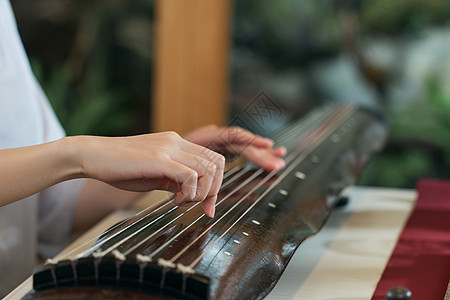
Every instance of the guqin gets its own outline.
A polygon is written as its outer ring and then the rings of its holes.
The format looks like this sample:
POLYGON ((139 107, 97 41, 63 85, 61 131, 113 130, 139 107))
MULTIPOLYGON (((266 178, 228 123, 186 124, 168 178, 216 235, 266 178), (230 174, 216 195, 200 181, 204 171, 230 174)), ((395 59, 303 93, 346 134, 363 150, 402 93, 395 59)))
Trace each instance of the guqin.
POLYGON ((329 105, 314 110, 273 137, 277 145, 284 145, 288 150, 285 169, 275 172, 266 172, 249 163, 236 166, 225 173, 216 208, 216 216, 212 219, 205 216, 199 203, 193 203, 179 207, 174 206, 170 198, 162 199, 157 206, 144 210, 114 226, 97 238, 87 250, 80 253, 73 251, 58 261, 50 260, 44 265, 36 269, 33 278, 33 289, 24 299, 132 298, 137 299, 261 299, 274 287, 294 252, 305 239, 320 229, 338 200, 340 192, 359 177, 363 166, 371 155, 381 147, 386 137, 386 128, 376 115, 366 110, 349 105, 329 105))

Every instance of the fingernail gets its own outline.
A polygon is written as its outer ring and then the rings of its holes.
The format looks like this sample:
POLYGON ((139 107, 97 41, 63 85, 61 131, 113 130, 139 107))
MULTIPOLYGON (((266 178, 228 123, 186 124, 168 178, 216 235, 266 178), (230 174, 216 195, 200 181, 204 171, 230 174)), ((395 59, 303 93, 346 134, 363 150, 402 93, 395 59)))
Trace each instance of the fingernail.
POLYGON ((279 170, 284 168, 285 166, 285 161, 280 159, 281 160, 278 160, 275 164, 275 166, 276 170, 279 170))
POLYGON ((212 219, 214 217, 215 213, 215 205, 213 205, 210 209, 208 216, 209 215, 212 219))

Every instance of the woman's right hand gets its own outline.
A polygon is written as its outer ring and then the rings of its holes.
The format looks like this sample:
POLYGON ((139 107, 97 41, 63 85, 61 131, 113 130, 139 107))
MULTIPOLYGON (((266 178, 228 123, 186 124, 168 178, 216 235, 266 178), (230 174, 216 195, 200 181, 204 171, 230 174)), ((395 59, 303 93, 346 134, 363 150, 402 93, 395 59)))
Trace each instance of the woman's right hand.
POLYGON ((74 149, 74 157, 80 169, 80 177, 87 177, 102 181, 118 188, 131 191, 143 192, 158 189, 164 189, 175 193, 174 203, 178 205, 191 201, 204 201, 203 207, 207 216, 214 216, 216 199, 222 182, 225 162, 225 158, 220 154, 186 140, 173 132, 162 132, 151 134, 127 137, 108 137, 78 136, 66 138, 74 149))

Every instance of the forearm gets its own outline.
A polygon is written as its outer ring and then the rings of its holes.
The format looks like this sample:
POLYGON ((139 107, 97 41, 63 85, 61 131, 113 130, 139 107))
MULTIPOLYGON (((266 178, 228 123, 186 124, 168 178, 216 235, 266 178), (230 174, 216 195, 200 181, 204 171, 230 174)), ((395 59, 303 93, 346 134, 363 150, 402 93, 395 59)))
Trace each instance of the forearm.
POLYGON ((82 177, 82 169, 75 159, 73 143, 66 138, 64 138, 53 142, 27 147, 0 150, 0 206, 2 206, 27 197, 55 184, 65 180, 82 177))
MULTIPOLYGON (((71 179, 85 177, 82 161, 83 149, 87 147, 85 137, 67 137, 56 141, 27 147, 0 150, 0 206, 6 205, 34 194, 60 182, 71 179)), ((129 204, 142 193, 124 191, 97 180, 89 179, 86 184, 78 200, 74 217, 73 230, 81 230, 90 227, 113 210, 129 205, 129 204)))
MULTIPOLYGON (((54 142, 28 147, 5 150, 0 150, 0 206, 19 200, 65 180, 84 177, 100 181, 120 189, 136 192, 144 192, 156 189, 164 189, 175 193, 174 201, 177 205, 190 201, 202 201, 207 216, 214 216, 215 203, 222 179, 225 159, 222 155, 183 139, 174 131, 136 136, 111 138, 107 137, 83 136, 67 137, 54 142)), ((90 193, 91 183, 83 193, 77 212, 74 226, 92 222, 88 220, 98 219, 117 207, 116 199, 124 199, 125 204, 130 203, 125 198, 134 196, 122 191, 123 197, 110 198, 108 195, 118 190, 108 188, 107 194, 104 187, 97 191, 98 184, 92 187, 95 191, 90 193), (78 218, 80 213, 87 212, 84 220, 78 218), (87 209, 89 205, 96 205, 91 210, 87 209)))

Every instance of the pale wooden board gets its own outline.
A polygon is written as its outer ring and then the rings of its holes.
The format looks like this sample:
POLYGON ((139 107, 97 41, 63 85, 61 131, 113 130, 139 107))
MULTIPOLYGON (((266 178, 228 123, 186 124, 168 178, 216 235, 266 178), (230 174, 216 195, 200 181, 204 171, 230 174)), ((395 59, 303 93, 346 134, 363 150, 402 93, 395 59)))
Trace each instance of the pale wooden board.
POLYGON ((367 188, 351 188, 344 193, 350 197, 349 205, 333 212, 325 227, 316 235, 307 240, 296 252, 285 271, 281 279, 266 299, 270 300, 295 299, 313 300, 317 299, 324 300, 354 300, 371 299, 374 291, 389 258, 396 244, 399 235, 414 206, 417 192, 410 190, 367 188))

